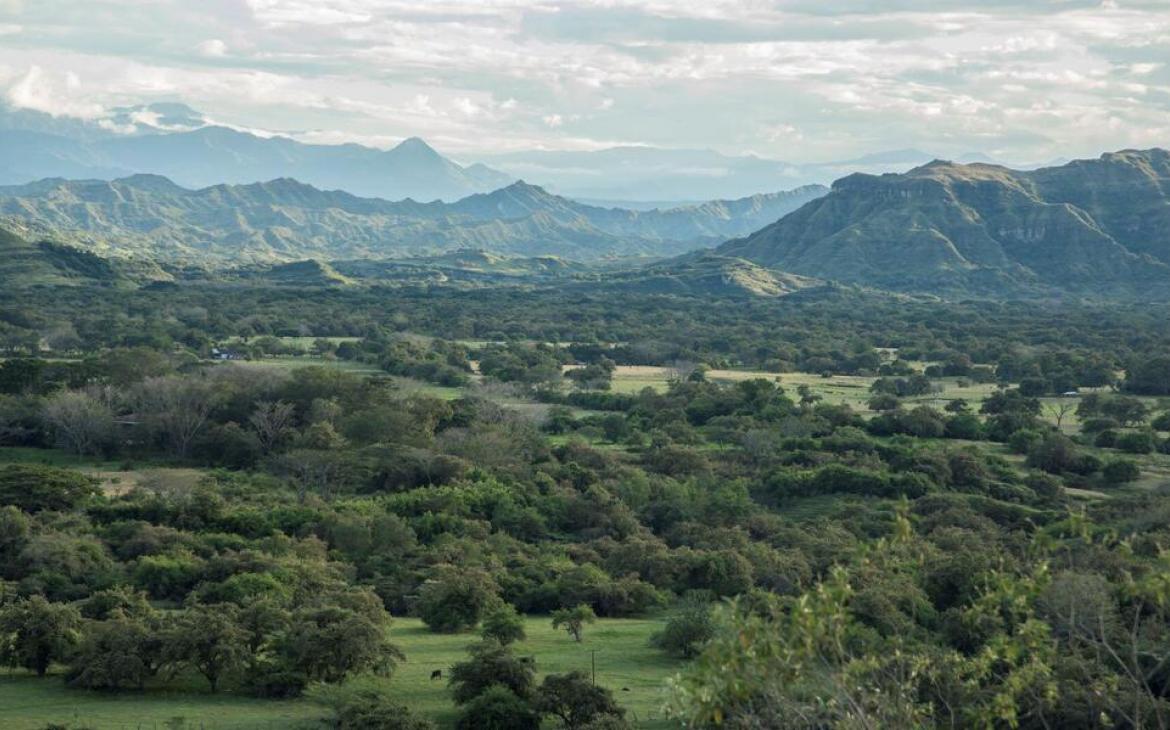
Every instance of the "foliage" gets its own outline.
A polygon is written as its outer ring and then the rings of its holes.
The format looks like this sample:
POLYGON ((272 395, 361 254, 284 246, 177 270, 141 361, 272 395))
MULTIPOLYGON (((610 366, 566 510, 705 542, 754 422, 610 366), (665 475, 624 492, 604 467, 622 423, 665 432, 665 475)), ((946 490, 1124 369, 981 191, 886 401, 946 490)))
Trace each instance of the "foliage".
POLYGON ((465 705, 495 686, 501 686, 520 699, 530 698, 536 669, 531 663, 516 657, 509 648, 494 640, 488 639, 468 647, 469 657, 466 661, 456 664, 450 671, 449 684, 453 689, 453 699, 457 704, 465 705))
POLYGON ((552 625, 554 629, 563 627, 568 634, 577 642, 582 642, 584 625, 596 621, 596 614, 588 604, 579 604, 571 608, 558 609, 552 613, 552 625))

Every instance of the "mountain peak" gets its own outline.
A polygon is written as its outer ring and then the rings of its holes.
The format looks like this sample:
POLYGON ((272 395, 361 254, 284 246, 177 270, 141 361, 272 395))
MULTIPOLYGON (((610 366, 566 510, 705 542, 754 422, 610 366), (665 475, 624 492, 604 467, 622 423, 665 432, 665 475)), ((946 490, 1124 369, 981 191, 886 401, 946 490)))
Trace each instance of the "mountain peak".
POLYGON ((521 179, 519 179, 496 192, 507 192, 515 194, 519 193, 531 195, 548 196, 552 195, 541 186, 531 184, 521 179))
POLYGON ((423 139, 418 137, 409 137, 390 150, 388 154, 402 155, 400 154, 424 155, 440 159, 441 155, 423 139))

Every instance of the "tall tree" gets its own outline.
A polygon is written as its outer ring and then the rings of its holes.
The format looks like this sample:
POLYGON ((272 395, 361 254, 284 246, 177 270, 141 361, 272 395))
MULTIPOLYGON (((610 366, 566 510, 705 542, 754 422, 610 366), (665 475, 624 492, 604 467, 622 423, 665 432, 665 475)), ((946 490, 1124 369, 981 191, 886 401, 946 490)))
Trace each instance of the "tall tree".
POLYGON ((53 662, 68 660, 80 640, 81 617, 77 608, 71 605, 49 602, 43 596, 33 595, 0 609, 0 658, 11 666, 19 666, 32 670, 40 677, 44 676, 53 662))

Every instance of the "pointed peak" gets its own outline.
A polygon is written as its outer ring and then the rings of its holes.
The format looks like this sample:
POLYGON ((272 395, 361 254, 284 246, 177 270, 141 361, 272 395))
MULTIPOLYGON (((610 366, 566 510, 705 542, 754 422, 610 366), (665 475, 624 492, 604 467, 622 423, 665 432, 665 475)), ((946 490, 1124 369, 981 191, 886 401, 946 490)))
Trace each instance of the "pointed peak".
POLYGON ((549 192, 542 187, 528 183, 522 179, 518 180, 500 190, 516 194, 521 193, 531 195, 552 196, 549 192))
POLYGON ((389 151, 394 152, 423 152, 438 155, 438 152, 420 137, 408 137, 389 151))

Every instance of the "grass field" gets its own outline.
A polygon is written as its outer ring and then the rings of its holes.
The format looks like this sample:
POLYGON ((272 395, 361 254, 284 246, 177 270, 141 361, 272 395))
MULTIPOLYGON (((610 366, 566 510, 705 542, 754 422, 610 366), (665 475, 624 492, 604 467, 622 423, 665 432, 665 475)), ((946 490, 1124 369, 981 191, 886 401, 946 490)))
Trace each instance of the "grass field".
MULTIPOLYGON (((108 694, 68 689, 57 675, 41 680, 23 673, 0 675, 0 728, 7 730, 41 730, 50 722, 82 726, 96 730, 252 730, 295 730, 319 727, 326 710, 307 700, 260 700, 225 691, 212 696, 195 680, 188 691, 154 690, 108 694)), ((590 673, 595 659, 597 683, 611 689, 638 729, 675 728, 663 718, 665 680, 681 668, 681 663, 648 646, 648 636, 661 627, 662 620, 628 619, 604 619, 586 628, 582 643, 573 642, 564 631, 553 631, 547 617, 528 617, 527 640, 515 648, 518 655, 535 657, 538 676, 578 670, 590 673)), ((433 669, 447 670, 466 656, 465 647, 478 638, 472 634, 443 635, 431 633, 416 619, 397 619, 391 631, 392 640, 404 650, 408 660, 399 666, 393 677, 383 681, 388 694, 447 728, 453 727, 456 714, 446 682, 430 680, 433 669)))
POLYGON ((74 455, 59 450, 21 447, 0 447, 0 464, 10 463, 39 464, 72 468, 99 479, 101 489, 108 495, 124 494, 139 486, 148 485, 153 482, 163 482, 172 487, 185 488, 193 487, 204 475, 202 471, 192 468, 128 463, 124 460, 108 461, 74 455))
POLYGON ((270 356, 259 360, 236 360, 230 362, 241 366, 292 370, 309 367, 323 367, 345 372, 360 374, 379 374, 384 372, 380 369, 365 363, 354 361, 324 358, 306 355, 297 356, 291 355, 270 356))

